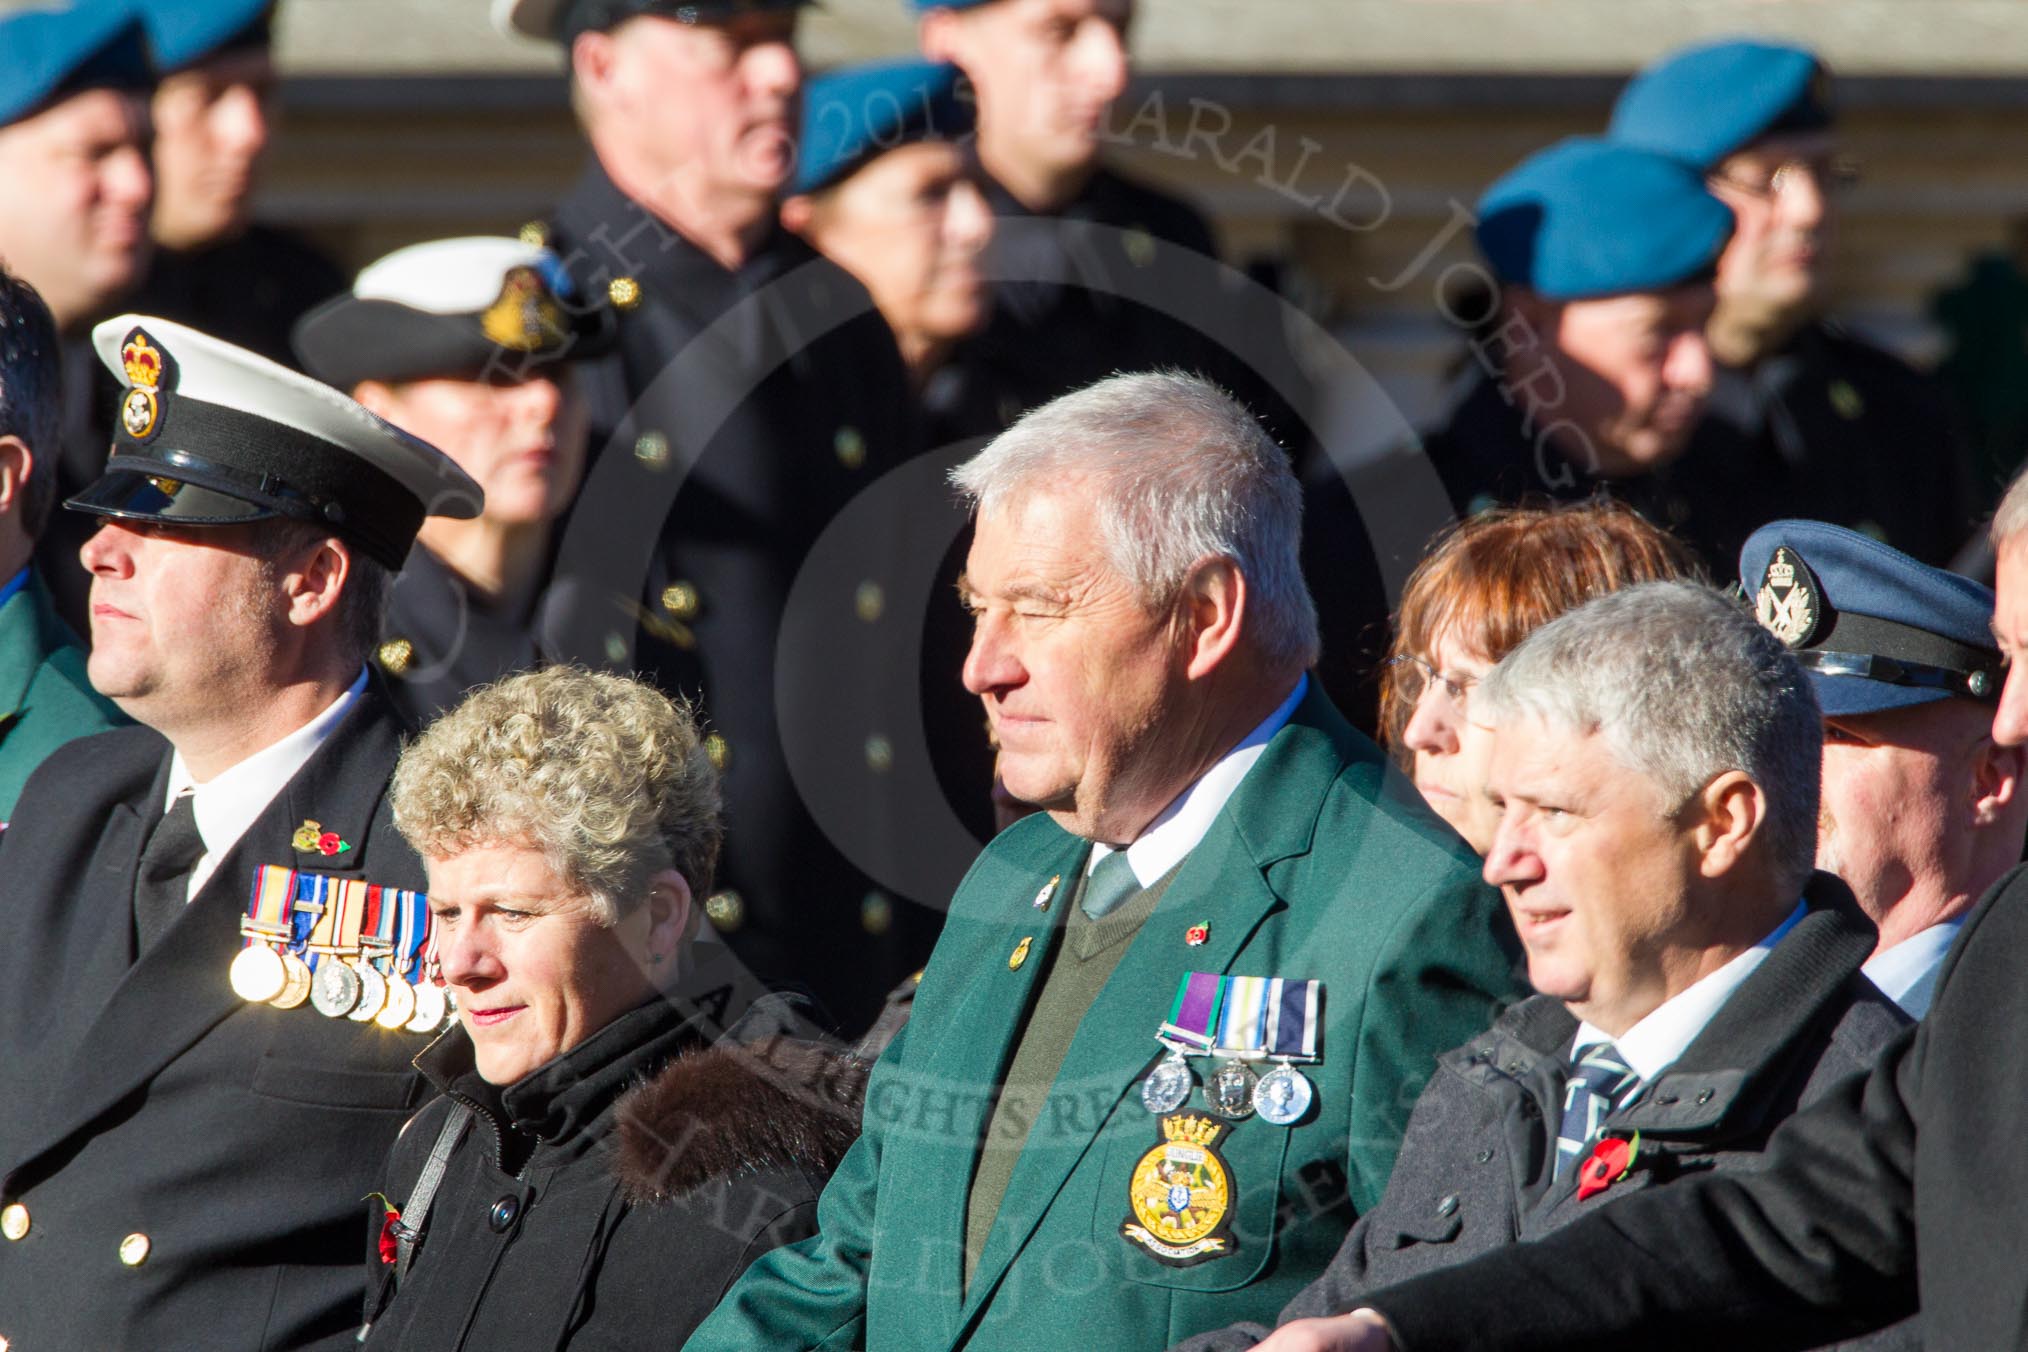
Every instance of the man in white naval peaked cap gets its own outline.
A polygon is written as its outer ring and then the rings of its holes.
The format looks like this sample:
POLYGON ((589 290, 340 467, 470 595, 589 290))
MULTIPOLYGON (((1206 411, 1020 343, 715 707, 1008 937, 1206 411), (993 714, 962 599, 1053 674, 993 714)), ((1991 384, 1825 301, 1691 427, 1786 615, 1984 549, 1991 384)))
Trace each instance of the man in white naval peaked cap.
POLYGON ((94 348, 122 385, 105 474, 66 506, 102 519, 81 553, 91 579, 91 683, 143 725, 72 742, 37 769, 0 844, 0 1094, 0 1340, 21 1347, 339 1347, 360 1308, 362 1197, 424 1084, 409 1063, 429 1029, 391 1016, 421 983, 422 868, 389 821, 384 793, 404 729, 365 665, 388 584, 426 515, 472 516, 483 508, 480 488, 442 454, 324 385, 182 325, 129 314, 97 326, 94 348), (321 997, 332 983, 354 991, 348 1008, 321 997))
POLYGON ((411 244, 367 266, 349 290, 319 305, 294 326, 293 343, 305 370, 354 396, 368 409, 439 447, 484 487, 486 510, 470 520, 427 520, 390 596, 377 658, 398 704, 417 721, 428 721, 475 687, 558 656, 546 638, 559 520, 574 500, 586 466, 590 427, 577 364, 610 350, 616 325, 605 297, 585 298, 551 250, 510 237, 464 237, 411 244))

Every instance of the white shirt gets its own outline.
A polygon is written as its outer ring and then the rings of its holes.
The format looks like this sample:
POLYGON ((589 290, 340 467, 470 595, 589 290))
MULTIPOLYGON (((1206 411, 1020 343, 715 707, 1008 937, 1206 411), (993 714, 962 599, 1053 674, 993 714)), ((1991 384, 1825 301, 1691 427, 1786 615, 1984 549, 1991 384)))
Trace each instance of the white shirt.
POLYGON ((206 850, 191 870, 186 900, 203 887, 218 864, 282 789, 291 780, 350 711, 366 687, 367 672, 363 665, 357 679, 336 701, 307 724, 203 783, 197 784, 180 752, 173 753, 163 812, 185 791, 194 793, 193 813, 206 850))
POLYGON ((1668 1000, 1616 1039, 1587 1022, 1582 1023, 1572 1045, 1573 1062, 1579 1048, 1609 1041, 1643 1084, 1652 1081, 1676 1061, 1777 943, 1807 913, 1807 906, 1800 901, 1787 918, 1762 941, 1668 1000))
MULTIPOLYGON (((1140 885, 1145 889, 1174 869, 1197 845, 1275 734, 1288 722, 1307 690, 1308 678, 1304 674, 1278 708, 1171 802, 1142 835, 1126 848, 1128 863, 1140 885)), ((1115 848, 1095 841, 1086 868, 1087 874, 1115 848)))
POLYGON ((1964 922, 1962 916, 1929 927, 1869 959, 1862 967, 1862 973, 1912 1018, 1919 1020, 1926 1015, 1935 991, 1936 978, 1942 963, 1964 922))

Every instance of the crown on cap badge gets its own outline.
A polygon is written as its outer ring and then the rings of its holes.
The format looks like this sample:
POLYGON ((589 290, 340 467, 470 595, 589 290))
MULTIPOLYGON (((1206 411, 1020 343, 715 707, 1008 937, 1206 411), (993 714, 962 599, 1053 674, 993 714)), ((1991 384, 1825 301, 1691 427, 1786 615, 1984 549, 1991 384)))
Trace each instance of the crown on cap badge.
POLYGON ((532 268, 516 267, 507 273, 500 297, 481 315, 481 327, 487 338, 498 346, 517 352, 535 352, 563 342, 568 334, 561 310, 538 274, 532 268))
POLYGON ((1793 649, 1805 645, 1814 634, 1822 615, 1823 605, 1817 584, 1806 564, 1788 546, 1778 546, 1770 557, 1755 602, 1756 616, 1760 624, 1793 649))
POLYGON ((167 356, 143 330, 137 328, 130 333, 121 349, 122 366, 130 388, 123 397, 121 407, 121 423, 128 436, 138 441, 148 441, 158 429, 161 411, 160 393, 168 368, 167 356))

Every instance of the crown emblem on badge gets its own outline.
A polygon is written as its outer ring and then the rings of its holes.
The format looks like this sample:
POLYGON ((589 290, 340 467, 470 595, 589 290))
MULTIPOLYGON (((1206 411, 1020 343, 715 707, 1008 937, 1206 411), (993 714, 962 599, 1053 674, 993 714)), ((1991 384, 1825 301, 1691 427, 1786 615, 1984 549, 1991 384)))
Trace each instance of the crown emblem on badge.
POLYGON ((121 402, 121 423, 128 436, 137 441, 148 441, 158 430, 161 412, 160 393, 169 370, 169 363, 166 355, 143 330, 137 328, 130 333, 121 349, 122 367, 129 387, 121 402))
POLYGON ((1771 556, 1755 599, 1757 621, 1792 649, 1807 644, 1816 631, 1823 613, 1823 603, 1816 581, 1805 563, 1788 546, 1778 546, 1771 556))
POLYGON ((1162 1120, 1161 1125, 1166 1140, 1204 1147, 1210 1147, 1225 1130, 1224 1124, 1203 1116, 1194 1114, 1169 1117, 1162 1120))
POLYGON ((563 342, 568 335, 561 309, 537 272, 529 267, 516 267, 507 273, 500 296, 481 316, 481 328, 487 338, 496 345, 517 352, 534 352, 563 342))

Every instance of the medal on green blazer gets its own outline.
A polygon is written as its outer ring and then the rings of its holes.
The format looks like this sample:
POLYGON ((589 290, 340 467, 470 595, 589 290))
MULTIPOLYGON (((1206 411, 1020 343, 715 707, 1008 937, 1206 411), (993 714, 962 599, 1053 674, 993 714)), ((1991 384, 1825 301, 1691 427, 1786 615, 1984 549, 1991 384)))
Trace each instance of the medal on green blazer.
POLYGON ((1229 1232, 1235 1184, 1228 1165, 1214 1146, 1227 1126, 1199 1112, 1183 1112, 1161 1119, 1162 1140, 1137 1162, 1130 1180, 1130 1213, 1120 1228, 1122 1236, 1165 1265, 1186 1267, 1231 1253, 1234 1247, 1229 1232))

